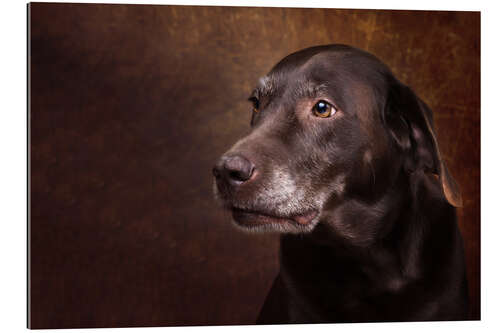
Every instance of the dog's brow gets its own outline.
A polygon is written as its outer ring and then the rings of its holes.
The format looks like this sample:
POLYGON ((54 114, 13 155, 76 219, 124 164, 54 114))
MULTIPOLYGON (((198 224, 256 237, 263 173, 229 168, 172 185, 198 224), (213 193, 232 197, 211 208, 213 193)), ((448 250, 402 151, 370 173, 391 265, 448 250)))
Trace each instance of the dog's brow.
POLYGON ((314 97, 327 92, 327 85, 325 84, 318 84, 311 81, 306 81, 305 83, 299 84, 295 91, 295 95, 298 97, 314 97))
POLYGON ((273 91, 274 87, 273 88, 273 83, 271 78, 267 76, 260 78, 257 87, 254 92, 254 94, 256 94, 260 96, 270 95, 273 91))

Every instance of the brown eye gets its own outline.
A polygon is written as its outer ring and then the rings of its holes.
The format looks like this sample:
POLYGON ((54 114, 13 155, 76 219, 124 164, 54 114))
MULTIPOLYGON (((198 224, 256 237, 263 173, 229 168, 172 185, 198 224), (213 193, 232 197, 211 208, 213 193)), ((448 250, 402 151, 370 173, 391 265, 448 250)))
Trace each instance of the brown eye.
POLYGON ((336 109, 329 103, 323 100, 320 100, 314 105, 313 110, 314 115, 318 117, 325 118, 329 117, 335 113, 336 109))
POLYGON ((256 97, 252 97, 248 99, 252 102, 253 106, 253 110, 252 110, 254 113, 258 113, 259 111, 259 101, 256 97))

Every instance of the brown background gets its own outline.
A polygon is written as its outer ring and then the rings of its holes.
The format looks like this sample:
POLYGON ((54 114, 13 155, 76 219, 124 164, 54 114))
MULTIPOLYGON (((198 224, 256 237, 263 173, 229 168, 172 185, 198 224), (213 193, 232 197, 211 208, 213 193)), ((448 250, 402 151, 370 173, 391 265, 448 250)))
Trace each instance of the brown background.
POLYGON ((212 199, 211 168, 217 157, 249 129, 250 105, 245 101, 255 83, 282 57, 301 48, 319 44, 345 43, 370 51, 387 63, 401 80, 411 86, 434 110, 440 147, 463 192, 465 206, 457 211, 465 243, 471 299, 471 318, 479 319, 480 177, 479 113, 480 105, 480 13, 353 10, 58 4, 31 4, 31 252, 31 326, 35 328, 175 325, 244 324, 253 323, 277 269, 278 238, 273 235, 248 235, 237 231, 212 199))

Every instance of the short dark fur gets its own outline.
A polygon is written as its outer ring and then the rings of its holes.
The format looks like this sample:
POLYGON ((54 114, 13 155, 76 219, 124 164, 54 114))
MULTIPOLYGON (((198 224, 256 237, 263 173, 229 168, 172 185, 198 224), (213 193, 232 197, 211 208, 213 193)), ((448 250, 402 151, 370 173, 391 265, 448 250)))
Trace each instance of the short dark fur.
POLYGON ((467 320, 467 288, 462 240, 456 221, 455 206, 462 205, 458 187, 448 171, 440 154, 435 135, 431 110, 411 90, 396 79, 388 68, 375 57, 363 51, 344 45, 330 45, 309 48, 289 55, 277 64, 250 97, 258 111, 252 114, 252 132, 221 157, 214 170, 217 195, 228 209, 232 210, 235 222, 244 230, 281 231, 280 270, 261 312, 258 323, 309 323, 387 321, 467 320), (319 100, 328 100, 338 111, 329 118, 315 118, 310 109, 319 100))

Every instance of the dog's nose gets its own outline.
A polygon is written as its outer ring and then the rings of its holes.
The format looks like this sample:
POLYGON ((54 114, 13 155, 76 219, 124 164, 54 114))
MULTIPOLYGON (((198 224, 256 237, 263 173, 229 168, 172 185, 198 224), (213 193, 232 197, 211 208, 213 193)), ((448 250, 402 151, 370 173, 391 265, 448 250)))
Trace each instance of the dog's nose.
POLYGON ((214 176, 218 179, 223 179, 229 182, 234 185, 238 185, 244 182, 249 180, 252 176, 255 168, 252 162, 240 155, 233 155, 229 156, 223 156, 216 165, 213 169, 214 176))

